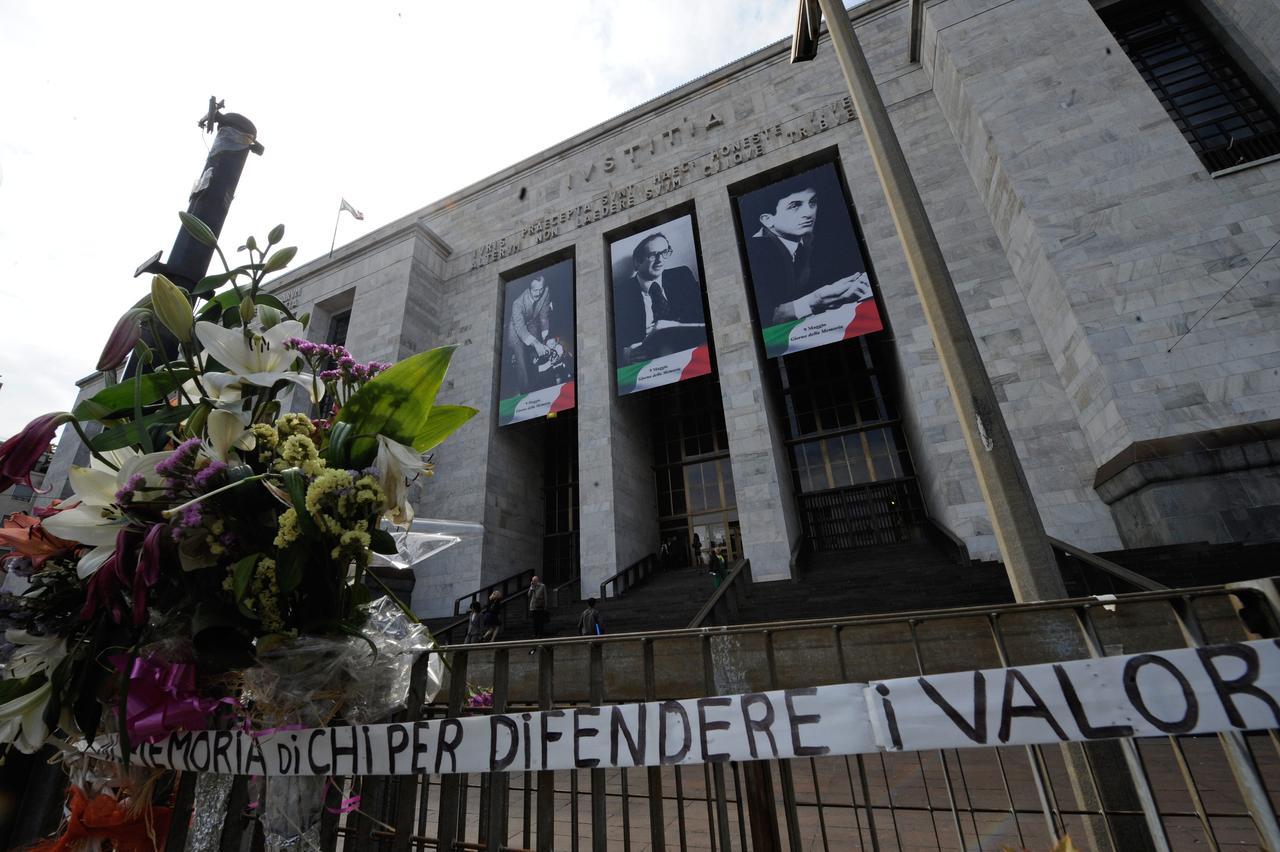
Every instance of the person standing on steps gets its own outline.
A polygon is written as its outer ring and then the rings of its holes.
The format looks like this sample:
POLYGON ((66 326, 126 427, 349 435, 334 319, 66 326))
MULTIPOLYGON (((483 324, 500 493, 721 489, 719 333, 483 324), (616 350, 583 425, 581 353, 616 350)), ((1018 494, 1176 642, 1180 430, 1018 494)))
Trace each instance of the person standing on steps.
POLYGON ((503 596, 500 591, 496 590, 491 593, 487 606, 484 611, 484 633, 481 641, 489 642, 496 641, 503 627, 503 606, 502 602, 503 596))
POLYGON ((481 642, 485 631, 484 622, 484 613, 481 604, 474 600, 470 603, 468 623, 464 643, 471 644, 481 642))
POLYGON ((596 608, 597 601, 594 597, 587 600, 587 607, 581 614, 577 626, 579 636, 602 635, 603 631, 599 614, 596 608))
POLYGON ((693 563, 693 568, 702 568, 702 563, 701 557, 702 543, 699 534, 695 532, 692 539, 693 563))
POLYGON ((541 581, 539 576, 535 575, 532 579, 528 592, 528 610, 533 627, 533 638, 546 638, 546 626, 550 616, 547 607, 547 587, 541 581))

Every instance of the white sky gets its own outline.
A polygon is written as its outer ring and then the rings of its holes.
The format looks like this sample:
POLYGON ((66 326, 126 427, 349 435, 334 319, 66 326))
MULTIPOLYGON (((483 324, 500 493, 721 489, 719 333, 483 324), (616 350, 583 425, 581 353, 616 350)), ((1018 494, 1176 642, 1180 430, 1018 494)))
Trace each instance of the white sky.
POLYGON ((286 243, 300 247, 296 264, 327 253, 340 196, 365 212, 363 223, 343 215, 338 236, 341 244, 761 46, 791 35, 797 0, 688 0, 496 2, 224 2, 218 3, 3 0, 0 4, 0 377, 0 438, 12 434, 38 414, 71 407, 77 380, 92 371, 115 319, 148 290, 148 278, 132 279, 133 269, 160 248, 167 259, 190 186, 202 168, 209 139, 195 127, 212 93, 256 123, 267 154, 249 159, 221 241, 232 250, 251 232, 262 238, 277 222, 287 224, 286 243), (482 11, 497 18, 491 28, 480 21, 482 11))

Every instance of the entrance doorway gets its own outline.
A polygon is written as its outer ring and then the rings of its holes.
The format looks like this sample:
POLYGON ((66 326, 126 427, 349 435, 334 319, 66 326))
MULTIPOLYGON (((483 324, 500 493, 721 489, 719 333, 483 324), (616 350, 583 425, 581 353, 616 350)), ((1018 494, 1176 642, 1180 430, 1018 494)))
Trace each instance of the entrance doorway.
POLYGON ((653 393, 654 442, 662 558, 667 568, 708 568, 712 550, 721 550, 729 563, 743 555, 733 479, 718 379, 711 375, 670 385, 653 393))

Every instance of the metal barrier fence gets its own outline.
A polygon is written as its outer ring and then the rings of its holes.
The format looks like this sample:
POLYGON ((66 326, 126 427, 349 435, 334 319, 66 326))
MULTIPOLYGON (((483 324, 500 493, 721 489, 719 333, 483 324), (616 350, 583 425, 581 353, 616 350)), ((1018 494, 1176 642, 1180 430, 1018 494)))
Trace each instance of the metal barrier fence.
MULTIPOLYGON (((1005 747, 674 767, 348 780, 343 789, 362 794, 361 810, 330 821, 328 849, 361 850, 458 849, 793 850, 1047 849, 1066 832, 1079 849, 1279 849, 1275 804, 1280 788, 1280 739, 1269 733, 1134 739, 1039 747, 1005 747)), ((452 647, 448 692, 411 718, 464 714, 468 685, 493 687, 496 712, 675 698, 859 681, 1159 650, 1279 635, 1275 586, 1260 584, 1133 594, 1111 602, 1093 599, 685 631, 452 647)))

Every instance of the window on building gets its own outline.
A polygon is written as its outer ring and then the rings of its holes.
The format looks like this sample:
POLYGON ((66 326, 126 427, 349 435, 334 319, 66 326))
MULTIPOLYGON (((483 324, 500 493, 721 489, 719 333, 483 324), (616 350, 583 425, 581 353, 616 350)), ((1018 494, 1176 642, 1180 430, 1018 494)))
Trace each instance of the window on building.
POLYGON ((1210 171, 1218 171, 1280 154, 1280 118, 1253 83, 1186 4, 1175 2, 1150 2, 1146 0, 1128 0, 1098 10, 1101 17, 1188 142, 1210 171))
POLYGON ((332 316, 325 342, 331 345, 345 345, 347 338, 351 316, 351 310, 345 310, 332 316))

